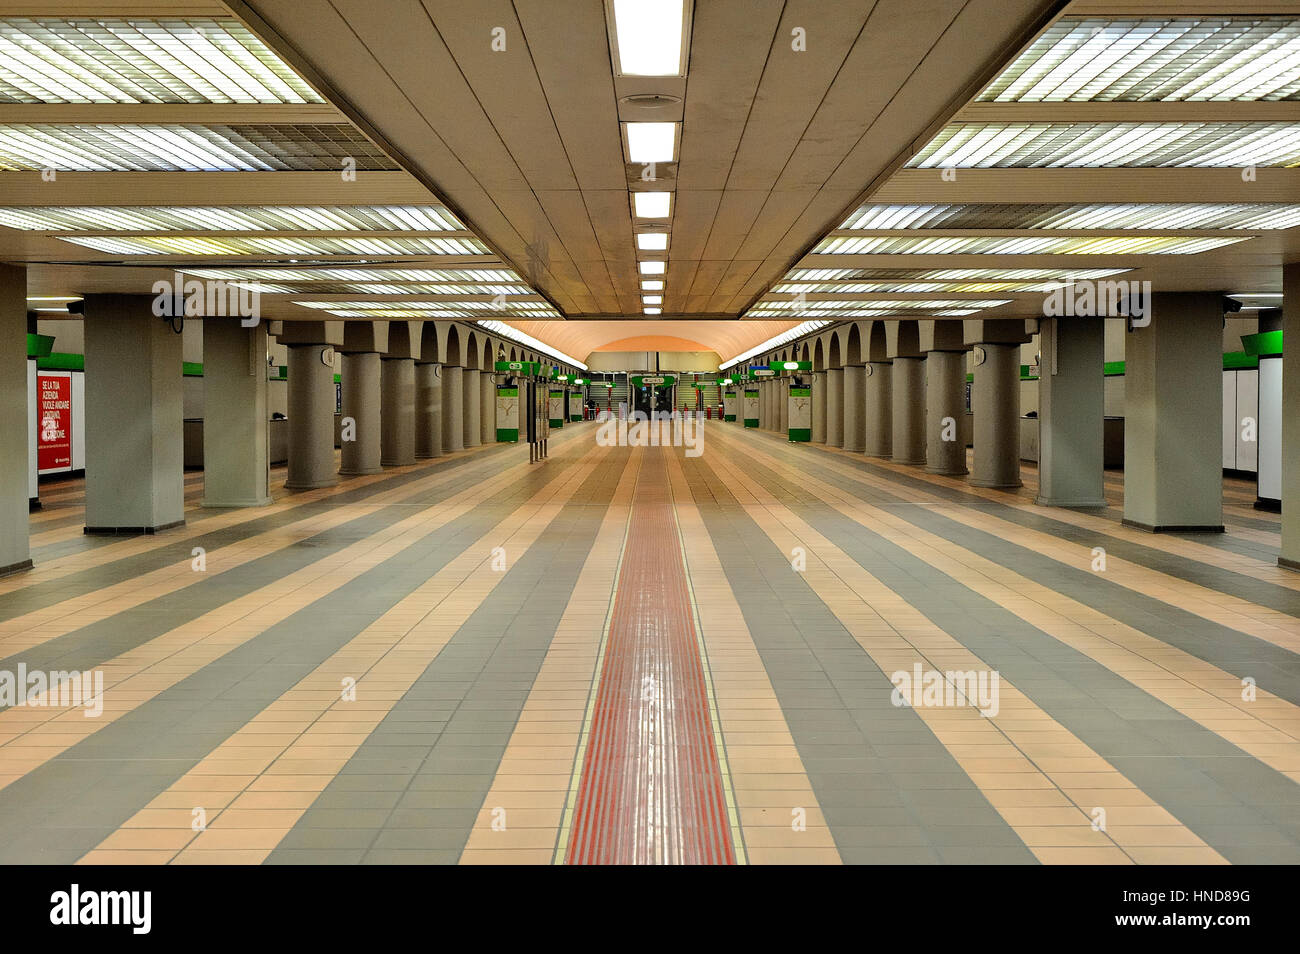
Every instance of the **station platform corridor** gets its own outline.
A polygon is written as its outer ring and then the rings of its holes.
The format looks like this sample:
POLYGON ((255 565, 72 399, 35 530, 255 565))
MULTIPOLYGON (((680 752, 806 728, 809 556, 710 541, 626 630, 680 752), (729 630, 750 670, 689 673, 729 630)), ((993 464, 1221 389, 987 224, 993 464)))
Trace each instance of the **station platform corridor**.
POLYGON ((1146 532, 1121 525, 1122 476, 1108 471, 1104 509, 1037 508, 1032 467, 1020 491, 980 490, 960 480, 720 421, 705 422, 698 457, 674 447, 600 446, 592 421, 553 432, 546 461, 529 465, 515 444, 486 445, 306 493, 277 490, 265 509, 200 508, 202 473, 187 473, 185 525, 143 536, 83 536, 81 481, 46 484, 30 525, 35 569, 0 580, 0 669, 103 671, 102 716, 68 708, 8 707, 0 712, 0 862, 28 864, 601 864, 1298 864, 1300 852, 1300 577, 1276 565, 1279 517, 1253 509, 1253 483, 1223 482, 1224 534, 1146 532), (945 705, 898 698, 898 674, 994 671, 1000 680, 945 705))

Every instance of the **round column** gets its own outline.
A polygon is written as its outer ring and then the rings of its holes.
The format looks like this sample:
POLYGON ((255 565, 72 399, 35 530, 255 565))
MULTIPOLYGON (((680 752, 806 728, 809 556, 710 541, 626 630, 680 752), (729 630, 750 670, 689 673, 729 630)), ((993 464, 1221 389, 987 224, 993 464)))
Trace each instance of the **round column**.
POLYGON ((890 362, 872 362, 867 367, 868 372, 866 380, 864 453, 873 457, 888 458, 892 456, 892 372, 890 362))
POLYGON ((481 440, 481 394, 479 380, 480 372, 476 369, 465 369, 462 378, 463 404, 463 443, 465 448, 480 446, 481 440))
POLYGON ((892 386, 892 461, 899 464, 918 465, 925 464, 926 458, 924 358, 919 357, 898 357, 893 360, 891 372, 892 386))
POLYGON ((778 430, 782 437, 788 437, 789 429, 789 394, 790 378, 780 378, 776 383, 778 410, 778 430))
POLYGON ((843 369, 829 369, 826 373, 826 444, 830 447, 843 447, 843 369))
POLYGON ((965 412, 965 352, 929 352, 926 360, 926 471, 930 473, 959 476, 967 474, 965 442, 962 435, 962 423, 965 412))
POLYGON ((441 367, 433 363, 424 363, 415 365, 416 430, 415 441, 415 451, 417 459, 436 458, 442 456, 442 384, 441 367))
POLYGON ((811 440, 816 443, 827 443, 826 372, 815 372, 813 376, 812 391, 812 429, 811 440))
POLYGON ((385 466, 403 466, 415 463, 415 363, 413 358, 386 358, 381 363, 382 396, 381 425, 382 442, 381 461, 385 466))
MULTIPOLYGON (((480 412, 481 416, 480 439, 483 444, 492 444, 496 442, 496 386, 494 374, 487 372, 480 372, 480 412)), ((566 415, 567 413, 567 395, 566 397, 566 415)))
POLYGON ((334 463, 334 416, 335 396, 332 361, 327 363, 325 359, 334 349, 325 345, 288 345, 288 461, 286 489, 313 489, 338 484, 334 463))
POLYGON ((343 353, 341 375, 343 431, 341 445, 341 464, 338 472, 345 477, 381 473, 381 417, 382 413, 380 356, 376 352, 343 353), (349 417, 353 423, 349 426, 349 417))
POLYGON ((444 455, 464 450, 463 370, 460 366, 447 365, 442 368, 442 448, 444 455))
POLYGON ((846 366, 843 371, 843 450, 857 452, 863 452, 864 372, 863 366, 846 366))
POLYGON ((972 395, 974 458, 974 467, 969 482, 974 486, 988 488, 1015 488, 1021 486, 1019 467, 1019 344, 986 343, 976 346, 984 351, 984 360, 976 365, 972 395))

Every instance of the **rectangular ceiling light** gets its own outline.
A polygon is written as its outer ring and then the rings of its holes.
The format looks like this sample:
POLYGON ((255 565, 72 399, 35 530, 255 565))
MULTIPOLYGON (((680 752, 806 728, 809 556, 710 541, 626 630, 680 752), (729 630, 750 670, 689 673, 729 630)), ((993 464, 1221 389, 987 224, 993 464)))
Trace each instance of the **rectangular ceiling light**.
POLYGON ((662 310, 660 307, 643 307, 643 313, 647 315, 656 315, 661 314, 662 310))
POLYGON ((641 289, 647 291, 658 291, 663 289, 665 284, 663 280, 655 280, 647 279, 641 281, 641 289))
POLYGON ((1046 29, 978 97, 985 102, 1200 101, 1271 101, 1293 99, 1300 90, 1300 18, 1277 16, 1188 16, 1177 18, 1064 18, 1046 29))
POLYGON ((670 162, 675 160, 675 152, 677 124, 669 122, 632 122, 623 124, 626 130, 629 161, 635 163, 647 163, 670 162))
POLYGON ((334 266, 318 267, 246 267, 180 267, 181 272, 211 279, 302 283, 375 282, 402 283, 431 282, 463 282, 478 288, 494 287, 493 283, 505 283, 524 291, 529 290, 516 273, 509 269, 491 268, 467 268, 445 269, 417 268, 355 268, 334 266))
POLYGON ((197 227, 214 231, 433 231, 463 231, 463 225, 442 206, 240 207, 92 207, 0 207, 0 225, 15 229, 53 231, 192 231, 197 227))
POLYGON ((641 274, 646 275, 661 275, 665 273, 666 267, 666 263, 662 261, 639 261, 638 266, 641 274))
POLYGON ((670 214, 670 192, 632 192, 635 215, 639 218, 667 218, 670 214))
POLYGON ((1058 281, 1096 279, 1113 276, 1132 270, 1121 268, 1091 269, 1069 268, 963 268, 939 269, 872 268, 794 268, 786 276, 786 281, 840 281, 877 279, 884 280, 926 280, 942 282, 961 282, 981 280, 1045 280, 1058 281))
POLYGON ((323 103, 322 99, 300 76, 234 18, 147 19, 14 17, 0 19, 0 103, 323 103))
POLYGON ((663 301, 663 295, 643 295, 642 298, 643 304, 648 305, 662 305, 663 301))
POLYGON ((1256 230, 1287 229, 1300 225, 1300 205, 1281 203, 1194 203, 1041 204, 938 205, 865 205, 848 218, 840 228, 847 230, 959 229, 1249 229, 1256 230))
POLYGON ((668 241, 668 235, 665 233, 638 233, 636 237, 638 249, 645 251, 662 251, 667 249, 668 241))
POLYGON ((686 5, 684 0, 611 0, 616 57, 616 69, 619 75, 634 76, 681 76, 684 72, 684 60, 686 24, 686 5))
POLYGON ((159 235, 133 237, 61 236, 60 240, 112 254, 127 255, 188 255, 211 256, 265 255, 272 256, 329 255, 488 255, 488 249, 475 239, 465 238, 299 238, 214 236, 173 236, 159 235))
POLYGON ((1193 254, 1248 240, 1249 236, 1239 237, 1117 236, 1077 237, 1032 236, 1010 237, 918 237, 878 237, 870 238, 834 237, 823 240, 814 250, 814 254, 985 254, 1008 255, 1026 254, 1115 255, 1150 254, 1193 254))
POLYGON ((0 124, 0 171, 29 171, 51 169, 62 171, 325 171, 340 172, 344 158, 354 160, 358 171, 395 170, 398 166, 352 126, 344 124, 277 124, 237 125, 70 123, 14 124, 0 124))
POLYGON ((1141 123, 1130 122, 1098 123, 949 123, 907 163, 910 168, 1161 167, 1300 167, 1300 127, 1288 122, 1207 122, 1141 123))

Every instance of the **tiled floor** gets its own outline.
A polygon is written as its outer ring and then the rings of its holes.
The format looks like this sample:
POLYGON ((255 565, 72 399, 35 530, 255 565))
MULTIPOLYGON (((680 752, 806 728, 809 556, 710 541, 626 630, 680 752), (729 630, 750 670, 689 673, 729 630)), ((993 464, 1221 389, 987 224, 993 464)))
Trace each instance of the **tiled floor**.
POLYGON ((47 486, 31 525, 36 570, 0 580, 0 671, 102 673, 102 715, 63 703, 0 709, 0 861, 72 863, 555 863, 622 858, 753 863, 1300 863, 1300 574, 1277 568, 1278 517, 1252 509, 1253 487, 1225 481, 1225 534, 1152 535, 1120 526, 1122 474, 1108 474, 1109 508, 1076 512, 1033 506, 1033 469, 1018 492, 975 490, 964 481, 716 422, 705 425, 704 454, 597 446, 594 425, 568 426, 553 439, 548 462, 529 466, 525 448, 493 445, 299 495, 278 491, 273 506, 241 512, 200 509, 202 475, 187 475, 188 524, 150 538, 83 537, 79 482, 47 486))

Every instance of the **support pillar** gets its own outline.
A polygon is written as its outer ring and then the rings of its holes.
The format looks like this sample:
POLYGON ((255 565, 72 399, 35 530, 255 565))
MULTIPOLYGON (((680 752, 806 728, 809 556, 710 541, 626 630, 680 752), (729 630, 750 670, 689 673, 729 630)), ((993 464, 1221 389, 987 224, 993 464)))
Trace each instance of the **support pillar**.
POLYGON ((826 443, 828 447, 843 447, 843 406, 844 390, 842 369, 829 369, 826 373, 826 443))
POLYGON ((343 433, 339 474, 346 476, 357 476, 381 473, 382 469, 381 459, 382 437, 381 358, 375 351, 342 354, 341 374, 343 433))
MULTIPOLYGON (((87 295, 84 308, 86 450, 85 525, 86 533, 149 533, 184 524, 182 341, 166 322, 153 314, 153 297, 145 295, 87 295)), ((26 410, 25 398, 18 405, 26 410)))
POLYGON ((876 361, 868 364, 865 382, 865 398, 864 453, 871 457, 888 458, 893 455, 892 376, 892 364, 884 361, 876 361))
POLYGON ((899 464, 923 465, 926 461, 924 357, 894 357, 890 371, 891 385, 891 434, 892 461, 899 464))
POLYGON ((974 469, 970 479, 971 486, 987 488, 1013 488, 1021 486, 1019 452, 1019 387, 1020 383, 1019 344, 984 343, 977 346, 972 396, 974 459, 974 469))
POLYGON ((338 483, 334 453, 334 424, 335 392, 333 376, 333 347, 321 344, 288 344, 288 456, 286 488, 300 490, 328 487, 338 483))
POLYGON ((436 458, 442 456, 442 385, 441 366, 435 363, 416 363, 415 370, 416 417, 416 457, 420 459, 436 458))
POLYGON ((463 442, 465 449, 480 446, 481 438, 481 394, 479 382, 480 372, 476 369, 465 369, 462 378, 463 404, 463 442))
POLYGON ((1045 318, 1040 321, 1041 374, 1039 383, 1040 475, 1036 504, 1049 506, 1082 507, 1104 507, 1104 361, 1105 320, 1101 318, 1045 318))
POLYGON ((204 488, 203 507, 253 507, 271 504, 269 489, 269 429, 266 324, 260 321, 252 327, 244 327, 237 319, 209 317, 203 323, 203 367, 204 407, 203 434, 204 488))
MULTIPOLYGON (((481 418, 480 433, 480 439, 483 444, 492 444, 496 442, 496 383, 494 374, 487 372, 480 372, 480 414, 481 418)), ((565 413, 568 414, 568 397, 566 391, 566 404, 565 413)))
POLYGON ((26 270, 23 266, 0 265, 0 444, 5 450, 0 456, 0 575, 31 568, 29 533, 30 488, 29 483, 29 461, 31 429, 35 427, 34 417, 29 418, 27 349, 26 270))
POLYGON ((843 450, 861 453, 863 449, 865 400, 864 383, 865 372, 862 366, 846 366, 843 370, 843 450))
POLYGON ((464 406, 463 369, 459 366, 445 365, 442 370, 442 448, 444 455, 464 450, 464 406))
POLYGON ((790 378, 778 378, 775 384, 777 406, 778 432, 783 438, 788 438, 789 428, 789 398, 790 378))
POLYGON ((931 351, 926 358, 926 473, 959 476, 968 474, 966 446, 963 434, 962 423, 965 412, 965 351, 931 351))
POLYGON ((385 466, 407 466, 415 463, 415 363, 413 358, 384 356, 381 362, 381 463, 385 466))
POLYGON ((814 443, 826 443, 827 437, 826 372, 814 372, 812 387, 812 433, 811 438, 814 443))
POLYGON ((1148 326, 1135 328, 1126 338, 1125 455, 1124 524, 1147 530, 1222 530, 1222 373, 1223 295, 1216 293, 1169 293, 1152 295, 1148 326))

